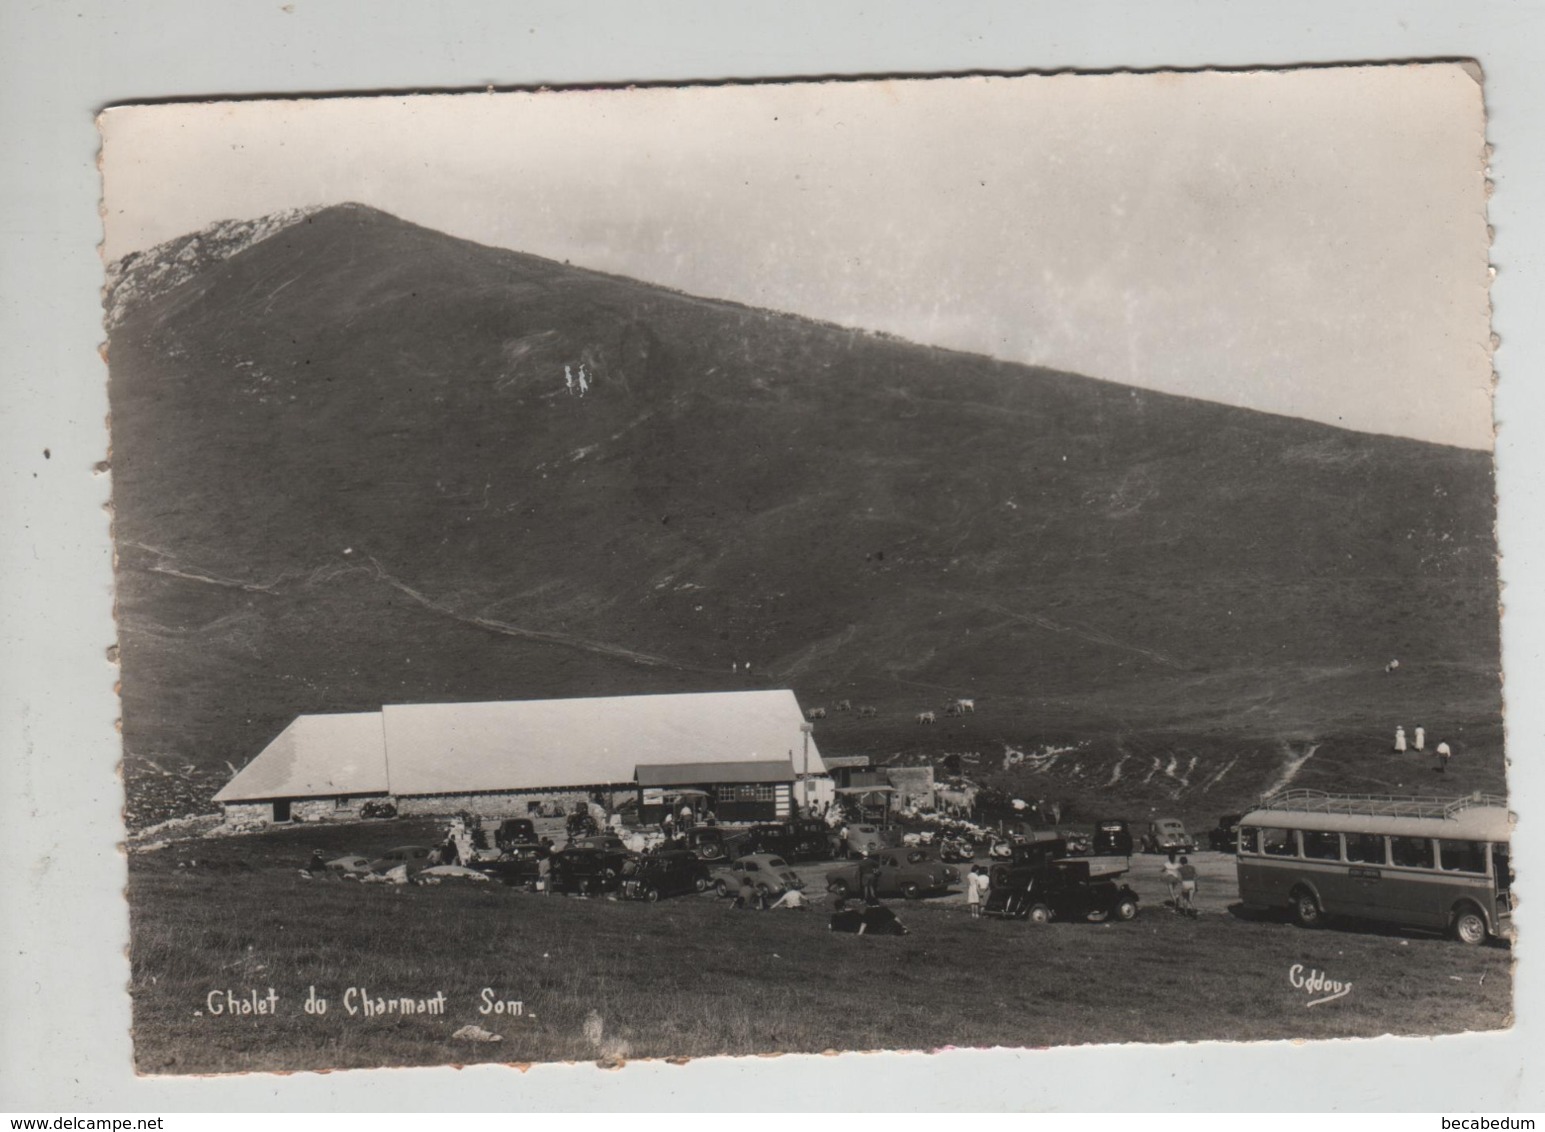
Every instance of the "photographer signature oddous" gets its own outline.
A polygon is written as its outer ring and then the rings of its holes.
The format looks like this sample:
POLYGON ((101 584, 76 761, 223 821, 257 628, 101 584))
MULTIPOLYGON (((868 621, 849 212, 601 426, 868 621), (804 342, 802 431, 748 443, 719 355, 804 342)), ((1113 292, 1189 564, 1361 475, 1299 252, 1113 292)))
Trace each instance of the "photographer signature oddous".
POLYGON ((1346 996, 1352 989, 1352 983, 1333 980, 1319 970, 1311 968, 1306 974, 1303 964, 1295 964, 1289 969, 1288 978, 1291 985, 1302 990, 1307 994, 1321 996, 1312 999, 1306 1003, 1306 1007, 1316 1006, 1346 996))

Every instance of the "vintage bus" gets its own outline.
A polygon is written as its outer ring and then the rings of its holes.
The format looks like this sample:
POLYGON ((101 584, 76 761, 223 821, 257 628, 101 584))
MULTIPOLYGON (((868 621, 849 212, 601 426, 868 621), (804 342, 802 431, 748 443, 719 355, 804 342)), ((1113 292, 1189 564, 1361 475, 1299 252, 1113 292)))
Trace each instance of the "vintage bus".
POLYGON ((1241 819, 1236 855, 1241 904, 1254 909, 1288 909, 1301 926, 1318 926, 1330 915, 1393 925, 1450 932, 1460 941, 1473 945, 1511 932, 1511 873, 1508 848, 1512 817, 1503 798, 1478 794, 1458 799, 1333 795, 1298 788, 1271 795, 1241 819))

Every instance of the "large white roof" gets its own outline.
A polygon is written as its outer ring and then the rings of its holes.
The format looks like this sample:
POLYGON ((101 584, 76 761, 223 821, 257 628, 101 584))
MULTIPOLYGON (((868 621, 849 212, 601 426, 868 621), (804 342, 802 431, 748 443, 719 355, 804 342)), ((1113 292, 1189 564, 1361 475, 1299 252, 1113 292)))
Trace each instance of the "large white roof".
MULTIPOLYGON (((388 705, 383 710, 392 794, 409 795, 629 783, 640 763, 789 761, 792 752, 801 752, 803 715, 791 690, 774 690, 458 704, 388 705)), ((823 769, 812 741, 811 771, 823 769)))
POLYGON ((218 802, 274 798, 383 793, 389 789, 381 712, 299 716, 214 796, 218 802))
MULTIPOLYGON (((630 783, 640 764, 747 762, 765 761, 803 766, 803 714, 791 690, 783 690, 445 704, 387 705, 378 713, 300 716, 215 796, 217 801, 383 792, 398 795, 445 794, 630 783)), ((813 774, 826 770, 812 736, 809 767, 813 774)))

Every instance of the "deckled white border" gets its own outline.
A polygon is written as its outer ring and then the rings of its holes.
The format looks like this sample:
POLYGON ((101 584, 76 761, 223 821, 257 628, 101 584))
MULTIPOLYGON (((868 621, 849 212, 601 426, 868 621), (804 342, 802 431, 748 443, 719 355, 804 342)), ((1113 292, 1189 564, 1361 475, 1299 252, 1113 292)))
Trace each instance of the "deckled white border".
POLYGON ((292 1109, 775 1108, 1009 1108, 1517 1110, 1542 1108, 1545 1080, 1524 1073, 1525 1050, 1540 1047, 1541 979, 1526 963, 1518 972, 1519 1024, 1511 1033, 1453 1039, 905 1055, 862 1055, 636 1064, 621 1072, 568 1068, 380 1071, 192 1080, 134 1079, 129 1059, 122 860, 117 856, 116 706, 103 650, 112 638, 104 479, 90 474, 105 444, 103 371, 93 352, 100 335, 95 113, 106 102, 175 96, 902 73, 1229 66, 1475 56, 1484 64, 1497 194, 1492 201, 1499 392, 1505 657, 1515 797, 1524 816, 1515 851, 1525 886, 1545 855, 1528 816, 1541 792, 1535 738, 1544 733, 1539 654, 1545 635, 1540 589, 1545 477, 1545 327, 1541 327, 1545 181, 1545 71, 1536 55, 1545 25, 1539 8, 1476 0, 1418 9, 1402 0, 1342 3, 1092 1, 1070 5, 806 2, 774 5, 596 3, 581 7, 480 0, 354 3, 163 0, 142 6, 80 0, 70 4, 7 5, 0 27, 0 129, 6 157, 0 197, 0 516, 0 909, 0 1108, 95 1112, 292 1109))

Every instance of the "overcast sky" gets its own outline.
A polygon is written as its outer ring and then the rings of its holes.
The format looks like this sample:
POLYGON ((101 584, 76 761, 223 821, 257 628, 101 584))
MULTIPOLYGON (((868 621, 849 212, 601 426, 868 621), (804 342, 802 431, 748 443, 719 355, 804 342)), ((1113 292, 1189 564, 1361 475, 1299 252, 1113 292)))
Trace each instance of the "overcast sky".
POLYGON ((172 105, 112 110, 105 119, 106 253, 111 259, 220 220, 310 204, 356 200, 449 233, 709 295, 893 333, 908 339, 1372 431, 1479 448, 1492 446, 1481 87, 1457 66, 1408 66, 1271 73, 1028 77, 172 105))

